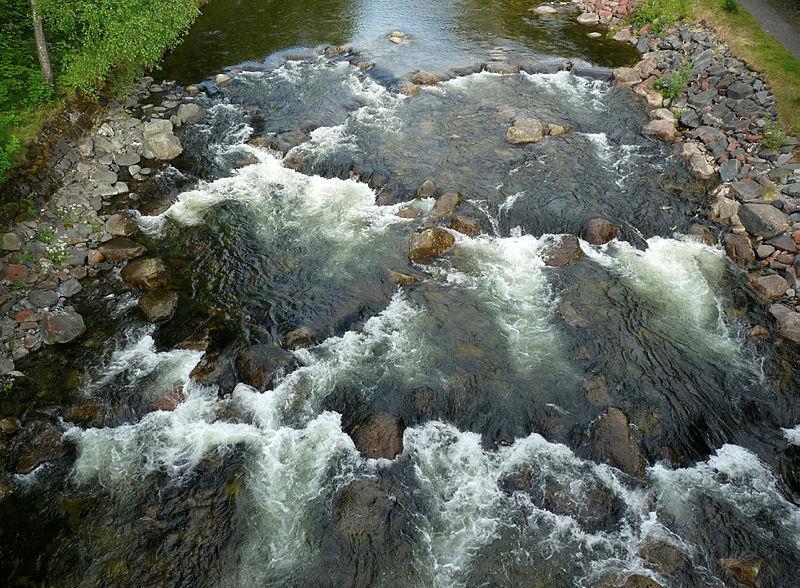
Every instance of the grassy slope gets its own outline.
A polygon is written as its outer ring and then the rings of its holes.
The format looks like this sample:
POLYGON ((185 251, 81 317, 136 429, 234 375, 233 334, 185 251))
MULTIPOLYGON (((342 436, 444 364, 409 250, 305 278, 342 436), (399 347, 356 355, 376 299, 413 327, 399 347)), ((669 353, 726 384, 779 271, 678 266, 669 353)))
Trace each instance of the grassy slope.
POLYGON ((791 127, 795 134, 800 134, 800 61, 796 58, 777 40, 762 29, 754 17, 742 7, 738 12, 732 14, 721 10, 721 0, 694 0, 696 19, 704 20, 716 30, 720 39, 727 43, 735 55, 744 61, 752 68, 763 74, 776 98, 783 126, 791 127))

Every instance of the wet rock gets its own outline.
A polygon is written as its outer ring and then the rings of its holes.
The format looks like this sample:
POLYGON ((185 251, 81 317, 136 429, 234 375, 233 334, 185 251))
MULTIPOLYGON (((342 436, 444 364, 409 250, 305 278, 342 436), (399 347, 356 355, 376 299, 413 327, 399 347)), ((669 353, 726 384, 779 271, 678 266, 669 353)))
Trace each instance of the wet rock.
POLYGON ((0 236, 0 245, 4 251, 16 251, 20 250, 21 246, 21 241, 19 236, 14 233, 6 233, 0 236))
POLYGON ((535 118, 520 118, 514 122, 507 132, 506 139, 509 143, 516 144, 529 144, 541 141, 544 137, 544 128, 542 122, 535 118))
POLYGON ((228 82, 232 79, 229 75, 223 73, 219 73, 214 76, 213 80, 216 85, 222 85, 228 82))
POLYGON ((649 543, 643 546, 640 550, 640 556, 646 561, 650 563, 655 570, 664 575, 671 575, 686 563, 686 557, 684 553, 672 545, 663 541, 658 541, 653 543, 649 543))
POLYGON ((114 236, 130 237, 131 236, 138 232, 139 228, 138 222, 134 218, 127 214, 120 213, 112 215, 108 218, 105 224, 105 231, 114 236))
POLYGON ((416 193, 417 198, 429 198, 433 197, 436 191, 436 184, 432 180, 428 179, 423 182, 417 190, 416 193))
POLYGON ((711 246, 717 245, 717 237, 711 232, 709 228, 704 225, 697 223, 695 223, 690 227, 689 234, 695 236, 701 241, 711 246))
POLYGON ((583 25, 590 26, 599 24, 600 18, 598 14, 594 13, 583 13, 577 17, 577 22, 583 25))
POLYGON ((178 108, 176 115, 181 124, 190 124, 196 122, 201 119, 204 113, 203 109, 199 105, 192 103, 183 103, 178 108))
POLYGON ((315 345, 317 341, 317 337, 313 330, 306 326, 302 326, 284 334, 282 338, 282 342, 285 348, 292 350, 308 347, 315 345))
POLYGON ((789 226, 789 219, 787 215, 775 207, 770 204, 752 204, 744 204, 739 210, 739 217, 741 222, 750 234, 762 237, 768 239, 786 231, 789 226))
POLYGON ((736 558, 723 558, 716 561, 732 578, 748 586, 758 587, 758 580, 763 564, 762 560, 736 558))
POLYGON ((173 128, 172 121, 160 119, 154 120, 145 124, 142 132, 142 153, 147 159, 172 160, 179 156, 183 151, 180 141, 176 135, 172 132, 173 128))
POLYGON ((418 85, 433 85, 445 81, 450 77, 446 74, 441 72, 417 71, 410 78, 411 82, 418 85))
POLYGON ((755 260, 751 243, 747 236, 734 233, 727 233, 724 238, 724 247, 729 257, 740 267, 745 268, 753 264, 755 260))
POLYGON ((278 380, 295 369, 297 365, 296 359, 292 353, 276 345, 263 344, 248 347, 240 351, 237 355, 235 362, 236 369, 240 380, 244 383, 260 391, 271 389, 276 380, 278 380))
POLYGON ((645 125, 641 133, 646 137, 667 142, 672 142, 677 138, 678 134, 677 128, 674 122, 663 120, 654 120, 645 125))
POLYGON ((149 405, 150 411, 161 411, 170 412, 176 409, 178 405, 182 403, 185 399, 185 395, 183 386, 179 386, 167 391, 149 405))
POLYGON ((769 301, 775 300, 783 296, 789 288, 788 282, 781 276, 777 274, 767 275, 761 275, 756 273, 748 275, 748 282, 751 288, 765 299, 769 301))
POLYGON ((449 227, 454 230, 471 237, 477 236, 481 231, 480 224, 476 219, 463 216, 454 216, 451 221, 449 227))
POLYGON ((82 335, 86 329, 84 321, 82 316, 70 308, 44 312, 40 325, 42 341, 45 345, 65 344, 73 341, 82 335))
POLYGON ((208 388, 217 388, 220 397, 230 393, 238 383, 234 360, 230 352, 226 351, 224 352, 209 352, 205 353, 199 362, 192 370, 190 374, 190 378, 199 385, 208 388))
POLYGON ((554 137, 562 137, 566 135, 569 131, 568 127, 552 123, 548 124, 548 135, 554 137))
POLYGON ((531 9, 535 14, 542 16, 551 16, 559 14, 559 10, 552 6, 548 5, 541 5, 531 9))
POLYGON ((462 195, 457 192, 446 192, 438 198, 430 214, 430 219, 434 221, 438 221, 451 216, 462 202, 462 195))
POLYGON ((121 277, 128 283, 141 290, 149 290, 158 288, 164 286, 167 280, 167 273, 166 268, 162 260, 158 258, 148 258, 140 257, 129 262, 121 271, 121 277))
POLYGON ((492 61, 485 64, 483 68, 486 72, 504 75, 511 75, 518 74, 520 70, 519 66, 508 63, 496 61, 492 61))
POLYGON ((88 400, 71 407, 66 411, 64 416, 65 420, 83 427, 93 427, 102 424, 103 414, 103 407, 99 402, 88 400))
POLYGON ((132 259, 141 255, 145 252, 145 248, 141 245, 130 239, 125 237, 116 237, 104 243, 99 247, 99 251, 105 259, 114 263, 125 260, 132 259))
POLYGON ((392 270, 389 270, 389 279, 393 284, 403 286, 409 286, 415 283, 417 280, 416 278, 410 275, 400 272, 392 270))
POLYGON ((409 257, 413 262, 423 263, 429 261, 446 253, 452 249, 455 243, 455 239, 451 233, 444 229, 437 227, 432 227, 417 232, 413 234, 410 242, 409 253, 409 257))
POLYGON ((349 432, 357 449, 368 458, 377 459, 393 459, 403 451, 403 434, 405 427, 402 420, 388 414, 381 414, 373 417, 364 424, 356 427, 349 432))
POLYGON ((545 264, 550 267, 566 267, 575 263, 584 257, 584 253, 577 238, 572 235, 566 235, 554 244, 550 246, 545 257, 545 264))
POLYGON ((611 400, 609 393, 608 383, 605 377, 601 374, 594 374, 584 385, 587 398, 592 405, 597 406, 605 406, 609 404, 611 400))
POLYGON ((396 85, 395 89, 399 94, 411 97, 414 96, 419 95, 422 87, 409 81, 402 81, 396 85))
POLYGON ((638 478, 644 478, 646 462, 638 445, 632 437, 627 416, 618 409, 612 409, 600 416, 594 423, 591 435, 593 447, 599 456, 607 461, 612 465, 631 476, 638 478))
POLYGON ((778 334, 783 338, 799 346, 800 346, 800 314, 787 306, 780 304, 772 304, 769 309, 770 314, 777 320, 778 326, 778 334))
POLYGON ((589 243, 595 245, 602 245, 616 238, 619 234, 619 228, 613 223, 607 219, 600 217, 596 217, 589 220, 584 226, 581 231, 580 237, 589 243))
POLYGON ((357 545, 381 545, 391 542, 393 525, 398 517, 400 508, 395 493, 382 486, 379 480, 371 479, 354 480, 341 490, 335 500, 335 519, 334 524, 336 531, 347 539, 349 543, 357 545))
POLYGON ((149 290, 138 300, 138 306, 145 316, 148 322, 155 323, 170 320, 174 315, 177 309, 179 297, 177 292, 169 290, 149 290))
POLYGON ((7 417, 0 420, 0 433, 7 435, 13 435, 21 429, 22 425, 21 421, 16 417, 7 417))
POLYGON ((604 577, 600 582, 594 585, 594 588, 664 588, 663 585, 648 577, 637 573, 628 574, 612 575, 604 577))
POLYGON ((34 421, 26 425, 26 430, 22 434, 26 438, 23 440, 24 446, 17 459, 15 471, 20 474, 28 474, 44 463, 59 458, 63 452, 62 434, 56 426, 46 421, 34 421))

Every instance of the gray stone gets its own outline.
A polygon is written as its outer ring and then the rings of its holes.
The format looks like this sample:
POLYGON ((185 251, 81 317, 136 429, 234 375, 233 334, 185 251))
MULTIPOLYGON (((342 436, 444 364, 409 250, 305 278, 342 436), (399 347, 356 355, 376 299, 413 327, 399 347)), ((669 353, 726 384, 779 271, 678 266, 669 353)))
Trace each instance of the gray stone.
POLYGON ((800 345, 800 313, 794 311, 785 305, 777 304, 770 306, 769 311, 776 319, 778 323, 778 332, 781 337, 797 345, 800 345))
POLYGON ((794 241, 792 237, 786 234, 783 234, 769 240, 768 244, 778 249, 791 253, 795 253, 797 250, 797 245, 794 241))
POLYGON ((50 345, 68 343, 76 339, 85 332, 85 325, 82 316, 72 309, 71 308, 45 313, 41 323, 41 328, 42 340, 46 345, 50 345))
POLYGON ((0 355, 0 375, 5 375, 15 370, 15 365, 13 360, 5 356, 0 355))
POLYGON ((740 220, 749 233, 767 239, 775 236, 785 231, 789 226, 789 220, 786 214, 769 204, 746 204, 740 208, 739 213, 740 220))
POLYGON ((113 184, 117 181, 118 177, 116 173, 110 170, 99 170, 92 174, 91 179, 97 184, 113 184))
POLYGON ((580 24, 590 26, 599 24, 600 18, 598 14, 594 13, 583 13, 577 17, 577 22, 580 24))
POLYGON ((182 124, 190 124, 196 122, 201 119, 204 114, 203 109, 198 105, 193 103, 184 103, 179 106, 176 115, 182 124))
POLYGON ((127 282, 137 288, 142 290, 153 289, 163 286, 166 282, 167 273, 166 268, 161 259, 157 258, 138 258, 131 261, 125 266, 121 272, 121 277, 127 282))
POLYGON ((34 290, 28 294, 28 299, 30 303, 39 308, 46 308, 55 305, 58 301, 59 295, 53 290, 34 290))
POLYGON ((144 125, 142 137, 143 156, 149 159, 171 160, 180 155, 183 151, 179 138, 172 133, 173 126, 172 122, 165 120, 154 120, 144 125))
POLYGON ((718 95, 718 91, 713 88, 696 94, 691 95, 688 100, 688 103, 693 106, 701 107, 709 106, 718 95))
POLYGON ((116 237, 99 246, 99 250, 106 259, 112 262, 116 262, 134 258, 140 256, 145 252, 145 248, 139 244, 125 237, 116 237))
POLYGON ((111 235, 128 237, 138 232, 139 228, 138 222, 128 214, 122 213, 110 215, 105 224, 105 231, 111 235))
POLYGON ((694 153, 689 160, 689 166, 694 176, 704 180, 710 180, 716 176, 716 172, 714 166, 709 163, 708 162, 703 154, 699 153, 694 153))
POLYGON ((800 196, 800 183, 793 183, 795 184, 790 184, 783 187, 781 191, 785 194, 789 196, 800 196))
POLYGON ((70 278, 59 285, 58 289, 59 295, 65 298, 68 298, 76 294, 82 290, 82 286, 78 280, 74 278, 70 278))
POLYGON ((720 175, 723 182, 732 182, 736 179, 739 169, 739 162, 735 159, 728 159, 721 164, 719 170, 720 175))
POLYGON ((19 236, 14 233, 4 233, 0 238, 0 243, 2 246, 2 250, 7 251, 16 251, 20 250, 21 244, 21 240, 19 236))
POLYGON ((759 184, 749 179, 745 179, 734 183, 731 185, 731 189, 735 196, 741 201, 745 202, 760 199, 763 193, 763 187, 759 184))
POLYGON ((750 85, 746 83, 741 82, 737 82, 729 86, 727 90, 727 95, 728 97, 736 100, 745 98, 754 93, 754 88, 750 85))
POLYGON ((689 128, 697 128, 701 126, 701 122, 700 118, 694 110, 686 109, 681 112, 680 121, 681 124, 689 128))
POLYGON ((756 248, 756 254, 759 259, 764 259, 768 257, 775 252, 775 247, 770 245, 762 244, 756 248))
POLYGON ((133 152, 126 152, 128 153, 117 154, 114 156, 114 160, 117 165, 126 167, 138 164, 140 161, 140 157, 137 153, 133 152))
POLYGON ((748 282, 751 288, 765 299, 769 301, 781 298, 789 288, 789 284, 783 277, 777 274, 766 275, 752 274, 748 278, 748 282))

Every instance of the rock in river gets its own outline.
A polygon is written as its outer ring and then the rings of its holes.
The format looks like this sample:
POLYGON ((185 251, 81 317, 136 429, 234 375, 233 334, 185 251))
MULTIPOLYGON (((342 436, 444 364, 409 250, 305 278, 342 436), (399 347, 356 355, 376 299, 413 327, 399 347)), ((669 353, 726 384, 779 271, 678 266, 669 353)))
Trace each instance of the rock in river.
POLYGON ((241 381, 261 391, 269 390, 276 380, 295 369, 297 365, 294 355, 290 352, 276 345, 263 344, 261 345, 254 345, 240 351, 236 357, 235 364, 237 372, 241 381))
POLYGON ((592 442, 595 451, 612 465, 631 476, 638 478, 644 478, 646 461, 632 436, 627 416, 618 409, 610 409, 608 412, 598 417, 592 428, 592 442))
POLYGON ((613 223, 607 219, 600 217, 596 217, 589 220, 584 226, 580 233, 581 238, 593 245, 602 245, 616 238, 619 234, 619 228, 613 223))
POLYGON ((677 128, 674 122, 665 120, 653 120, 644 126, 642 133, 645 137, 656 139, 667 142, 671 142, 675 140, 678 134, 677 128))
POLYGON ((138 258, 129 262, 121 271, 121 276, 124 280, 140 290, 145 290, 154 289, 163 286, 166 282, 167 273, 163 261, 158 258, 138 258))
POLYGON ((412 261, 419 262, 427 262, 451 250, 455 243, 455 239, 451 233, 444 229, 437 227, 433 227, 414 233, 411 239, 409 253, 409 257, 412 261))
POLYGON ((572 235, 566 235, 548 249, 545 259, 545 265, 552 267, 566 267, 580 260, 585 255, 580 246, 578 239, 572 235))
POLYGON ((115 263, 123 260, 132 259, 141 255, 145 252, 145 248, 141 245, 125 237, 116 237, 102 244, 99 248, 100 253, 108 260, 115 263))
POLYGON ((778 332, 781 337, 800 347, 800 313, 794 311, 787 306, 780 304, 773 304, 768 310, 776 319, 778 323, 778 332))
POLYGON ((147 320, 152 323, 169 320, 173 317, 177 308, 178 300, 179 296, 177 292, 168 290, 150 290, 143 295, 139 300, 138 305, 144 314, 147 320))
POLYGON ((539 142, 544 138, 545 132, 544 127, 541 121, 535 118, 520 118, 514 122, 512 126, 508 129, 506 137, 507 141, 513 144, 527 144, 539 142))
POLYGON ((70 308, 66 308, 44 313, 41 323, 41 328, 42 340, 45 344, 50 345, 68 343, 76 339, 85 332, 86 328, 82 316, 70 308))
POLYGON ((142 153, 145 158, 163 160, 171 160, 180 155, 183 151, 180 141, 177 136, 173 134, 173 125, 171 121, 167 120, 154 120, 144 125, 142 136, 142 153))
POLYGON ((403 432, 405 428, 402 420, 387 414, 381 414, 372 418, 367 422, 354 428, 350 433, 354 443, 361 453, 370 458, 376 459, 380 458, 393 459, 403 451, 403 432))

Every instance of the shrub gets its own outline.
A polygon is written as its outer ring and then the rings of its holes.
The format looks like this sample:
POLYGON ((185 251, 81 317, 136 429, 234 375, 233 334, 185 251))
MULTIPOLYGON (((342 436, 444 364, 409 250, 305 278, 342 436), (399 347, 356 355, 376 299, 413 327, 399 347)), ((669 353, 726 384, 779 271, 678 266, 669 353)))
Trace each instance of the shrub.
POLYGON ((780 149, 786 139, 786 134, 783 132, 780 121, 778 118, 773 119, 771 115, 768 115, 765 121, 765 125, 761 142, 762 146, 766 147, 767 149, 776 150, 780 149))
POLYGON ((738 0, 722 0, 722 6, 725 11, 731 13, 737 13, 739 9, 738 0))
POLYGON ((688 62, 683 62, 680 66, 667 77, 662 77, 654 83, 654 88, 661 91, 663 98, 673 99, 679 96, 686 88, 691 77, 692 71, 692 67, 688 62))
POLYGON ((658 35, 678 22, 689 17, 691 13, 691 9, 690 0, 645 0, 637 5, 635 10, 629 19, 630 24, 639 30, 646 25, 651 25, 651 31, 656 35, 658 35))

